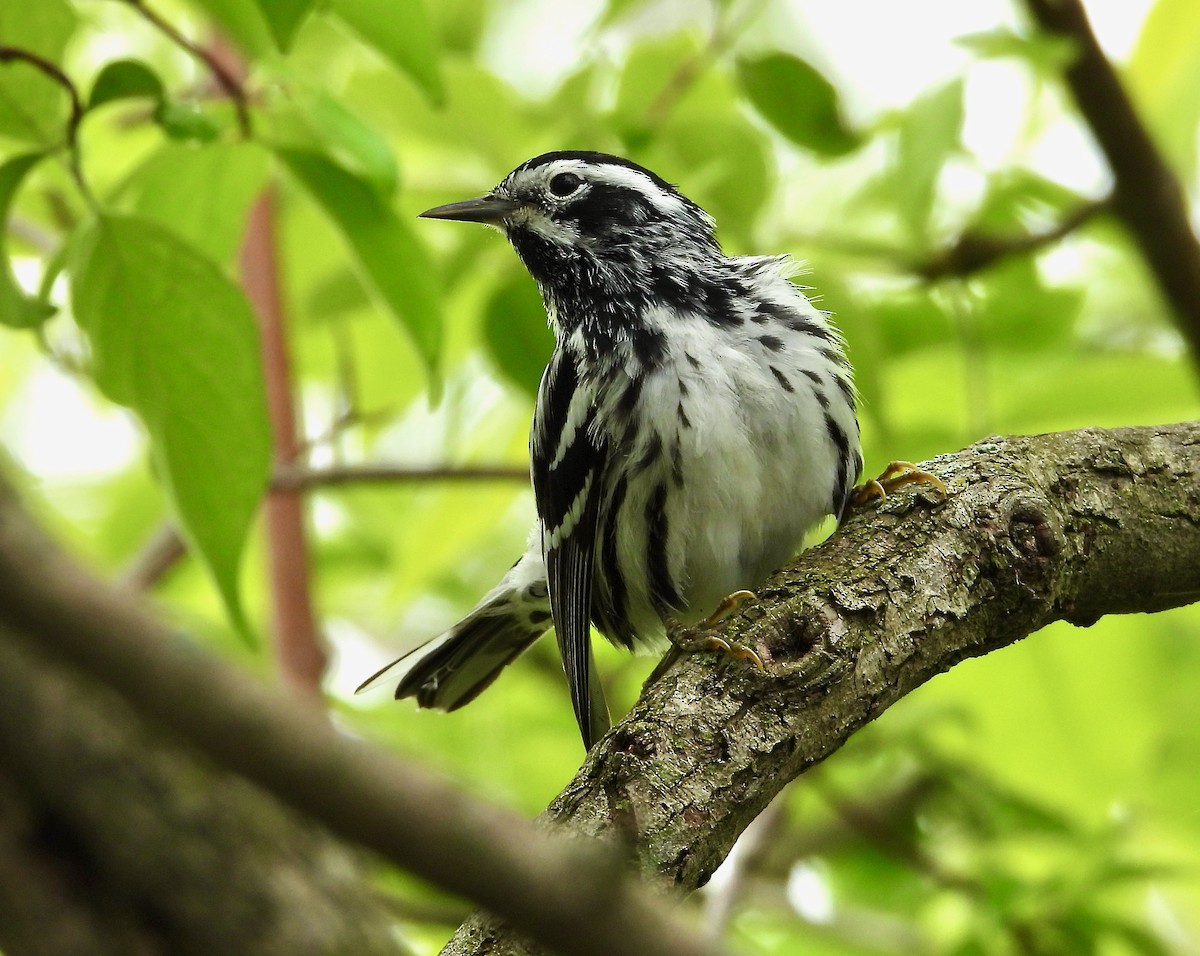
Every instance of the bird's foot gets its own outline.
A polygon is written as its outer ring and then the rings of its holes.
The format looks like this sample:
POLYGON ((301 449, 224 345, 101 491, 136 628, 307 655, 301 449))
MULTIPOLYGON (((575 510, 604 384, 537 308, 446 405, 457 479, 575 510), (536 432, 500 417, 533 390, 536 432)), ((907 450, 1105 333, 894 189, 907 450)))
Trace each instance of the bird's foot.
POLYGON ((667 636, 674 648, 680 653, 717 652, 733 659, 751 664, 760 672, 766 672, 761 658, 756 651, 744 644, 729 641, 715 634, 707 633, 717 626, 745 602, 758 600, 757 595, 747 590, 739 590, 724 598, 712 615, 693 628, 688 628, 676 622, 668 623, 667 636))
POLYGON ((917 484, 929 485, 944 497, 948 494, 947 488, 940 478, 919 468, 913 463, 906 461, 892 461, 877 478, 869 480, 852 491, 850 501, 851 507, 860 507, 873 501, 885 501, 888 495, 908 485, 917 484))

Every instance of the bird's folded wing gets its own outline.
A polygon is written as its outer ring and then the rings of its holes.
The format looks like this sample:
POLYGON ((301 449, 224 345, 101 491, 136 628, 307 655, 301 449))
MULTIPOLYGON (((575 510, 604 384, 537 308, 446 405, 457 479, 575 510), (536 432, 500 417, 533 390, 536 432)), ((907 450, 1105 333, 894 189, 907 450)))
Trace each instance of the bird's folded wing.
POLYGON ((594 427, 595 404, 589 391, 580 385, 574 360, 569 353, 559 349, 551 360, 540 386, 531 439, 531 470, 542 535, 552 614, 578 724, 585 743, 589 748, 608 727, 608 715, 600 686, 593 678, 590 638, 590 620, 595 544, 602 492, 602 477, 607 459, 607 443, 594 427))

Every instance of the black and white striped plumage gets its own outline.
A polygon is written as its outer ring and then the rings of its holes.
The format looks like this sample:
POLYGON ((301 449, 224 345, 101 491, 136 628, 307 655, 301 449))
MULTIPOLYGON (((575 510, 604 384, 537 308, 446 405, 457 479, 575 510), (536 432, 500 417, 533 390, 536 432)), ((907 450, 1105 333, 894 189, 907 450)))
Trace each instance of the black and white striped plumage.
POLYGON ((487 196, 430 210, 425 217, 490 222, 505 232, 542 294, 558 343, 541 382, 531 433, 531 471, 539 518, 526 553, 462 623, 368 679, 365 687, 403 667, 396 697, 415 696, 421 706, 453 709, 471 700, 553 623, 584 743, 590 747, 609 724, 592 661, 588 625, 627 648, 662 636, 666 618, 688 623, 706 617, 731 592, 755 586, 796 552, 804 533, 827 514, 841 515, 862 467, 853 385, 839 335, 787 277, 785 257, 724 257, 714 236, 712 218, 661 178, 628 160, 595 152, 554 152, 519 165, 487 196))

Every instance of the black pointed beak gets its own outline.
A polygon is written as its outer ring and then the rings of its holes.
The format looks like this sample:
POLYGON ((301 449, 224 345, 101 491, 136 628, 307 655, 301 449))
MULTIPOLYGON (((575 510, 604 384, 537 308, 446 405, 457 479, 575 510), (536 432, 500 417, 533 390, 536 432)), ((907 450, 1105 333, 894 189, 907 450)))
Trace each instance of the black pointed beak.
POLYGON ((434 207, 421 213, 420 218, 436 219, 497 224, 520 208, 520 203, 495 196, 484 196, 434 207))

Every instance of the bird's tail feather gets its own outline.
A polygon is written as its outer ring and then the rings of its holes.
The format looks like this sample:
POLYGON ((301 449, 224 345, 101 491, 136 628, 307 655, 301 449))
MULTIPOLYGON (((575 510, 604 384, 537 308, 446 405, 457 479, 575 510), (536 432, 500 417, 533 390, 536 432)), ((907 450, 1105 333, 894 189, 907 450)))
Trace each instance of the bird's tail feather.
POLYGON ((419 706, 450 711, 469 703, 493 682, 505 666, 527 649, 548 629, 548 610, 543 617, 534 612, 513 593, 498 588, 458 624, 379 670, 357 688, 356 693, 370 689, 387 680, 398 680, 395 698, 415 697, 419 706))

